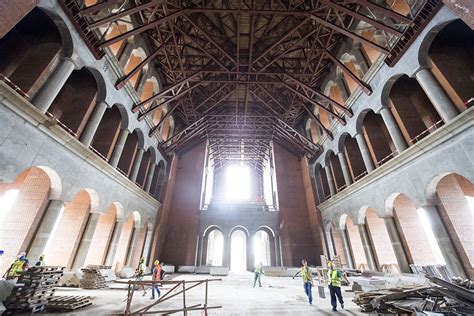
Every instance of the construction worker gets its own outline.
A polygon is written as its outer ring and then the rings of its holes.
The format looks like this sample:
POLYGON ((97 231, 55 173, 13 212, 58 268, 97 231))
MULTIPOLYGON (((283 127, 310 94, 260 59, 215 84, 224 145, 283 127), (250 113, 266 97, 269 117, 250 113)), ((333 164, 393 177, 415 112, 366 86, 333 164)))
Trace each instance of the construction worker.
MULTIPOLYGON (((135 277, 137 281, 142 281, 146 271, 145 257, 141 257, 139 263, 138 267, 135 272, 135 277)), ((143 284, 140 284, 140 285, 144 292, 143 295, 144 297, 147 293, 143 284)))
POLYGON ((6 273, 6 278, 9 279, 14 279, 20 276, 24 273, 28 267, 28 259, 23 255, 22 255, 16 259, 9 268, 6 273))
POLYGON ((336 297, 340 304, 342 309, 344 309, 344 303, 341 291, 341 287, 342 273, 339 269, 336 268, 334 262, 330 261, 328 263, 328 278, 332 309, 333 311, 337 311, 337 304, 336 297))
POLYGON ((312 305, 313 298, 312 296, 312 292, 313 282, 312 273, 311 269, 307 266, 307 262, 304 258, 302 261, 303 266, 301 267, 300 271, 296 272, 292 279, 294 279, 297 275, 301 274, 304 284, 304 291, 308 298, 309 304, 312 305))
POLYGON ((40 256, 38 260, 35 264, 35 266, 40 266, 38 267, 45 266, 45 260, 44 262, 45 256, 44 254, 40 256))
POLYGON ((255 285, 258 279, 259 287, 262 287, 261 282, 261 275, 264 274, 262 267, 262 263, 260 261, 260 264, 256 265, 254 273, 254 282, 253 287, 257 286, 255 285))
MULTIPOLYGON (((154 262, 154 266, 152 272, 152 281, 161 281, 161 274, 162 268, 159 260, 155 260, 154 262)), ((152 295, 151 299, 155 299, 155 289, 159 297, 157 298, 159 298, 161 294, 157 283, 153 283, 152 286, 152 295)))

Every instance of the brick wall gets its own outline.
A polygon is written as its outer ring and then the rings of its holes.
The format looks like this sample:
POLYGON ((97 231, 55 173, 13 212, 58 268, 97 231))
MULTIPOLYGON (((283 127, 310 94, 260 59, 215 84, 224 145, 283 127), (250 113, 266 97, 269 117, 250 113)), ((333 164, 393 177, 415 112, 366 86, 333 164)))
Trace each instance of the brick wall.
POLYGON ((19 192, 13 206, 0 227, 0 244, 5 253, 0 264, 0 273, 3 274, 13 261, 19 252, 25 251, 26 252, 33 239, 34 235, 46 208, 48 204, 48 198, 51 184, 49 178, 41 169, 33 167, 20 174, 12 184, 10 188, 19 189, 19 192))
POLYGON ((116 271, 120 271, 125 264, 126 258, 128 252, 129 246, 131 239, 133 230, 134 222, 133 214, 130 214, 127 221, 124 225, 121 232, 114 260, 113 267, 116 271))
POLYGON ((322 248, 316 246, 313 237, 306 199, 305 189, 300 162, 297 157, 276 143, 274 147, 275 157, 275 166, 278 188, 278 194, 281 228, 280 232, 281 238, 283 265, 292 266, 299 266, 301 263, 301 259, 306 258, 309 264, 319 264, 322 252, 322 248))
POLYGON ((106 253, 113 231, 116 219, 116 209, 114 205, 111 205, 104 214, 102 214, 99 218, 96 229, 94 233, 88 253, 85 260, 85 265, 92 264, 98 265, 103 263, 105 259, 106 253))
MULTIPOLYGON (((65 204, 64 211, 60 219, 56 230, 48 242, 48 247, 45 251, 47 265, 65 266, 64 267, 70 268, 81 239, 89 214, 90 206, 90 197, 88 192, 84 191, 80 191, 73 199, 71 202, 65 204)), ((30 258, 33 260, 37 260, 37 258, 30 258)))
POLYGON ((0 21, 3 21, 0 24, 0 39, 9 31, 25 16, 38 4, 39 0, 2 0, 0 3, 0 21))
POLYGON ((177 162, 177 167, 172 191, 167 189, 163 211, 163 217, 160 226, 162 227, 166 226, 166 230, 158 233, 165 234, 164 243, 162 244, 161 257, 160 261, 177 265, 194 265, 197 241, 198 227, 198 214, 200 202, 203 172, 205 153, 205 143, 203 142, 182 155, 177 162))
POLYGON ((374 209, 370 208, 366 211, 366 218, 367 228, 369 233, 376 257, 380 266, 384 264, 397 264, 396 257, 383 219, 378 217, 374 209))
POLYGON ((360 236, 358 226, 354 225, 352 220, 349 216, 346 219, 346 227, 347 233, 349 240, 354 261, 355 268, 359 268, 360 265, 368 265, 367 261, 360 236))

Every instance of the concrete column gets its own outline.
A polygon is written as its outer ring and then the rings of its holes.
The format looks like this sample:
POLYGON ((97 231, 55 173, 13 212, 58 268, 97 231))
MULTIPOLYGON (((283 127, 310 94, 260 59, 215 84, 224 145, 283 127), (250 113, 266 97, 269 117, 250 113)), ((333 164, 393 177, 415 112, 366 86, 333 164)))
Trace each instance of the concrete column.
POLYGON ((46 246, 48 241, 51 236, 54 227, 61 214, 61 212, 64 207, 64 201, 58 200, 54 200, 49 203, 34 239, 29 249, 28 253, 28 257, 35 260, 44 253, 46 246))
POLYGON ((153 161, 152 163, 151 161, 148 173, 147 178, 145 185, 145 189, 144 190, 149 193, 150 193, 150 190, 153 179, 154 174, 156 167, 156 165, 153 161))
POLYGON ((370 155, 369 150, 364 137, 361 133, 359 133, 354 136, 356 136, 356 140, 358 144, 367 172, 370 172, 374 170, 374 165, 372 159, 370 155))
POLYGON ((154 260, 153 258, 150 258, 151 252, 151 250, 153 230, 148 230, 148 228, 145 236, 145 240, 142 254, 141 255, 146 257, 146 262, 147 266, 151 264, 154 260))
POLYGON ((375 259, 374 252, 371 245, 367 230, 365 225, 359 223, 358 228, 359 232, 363 246, 364 252, 366 256, 367 262, 370 270, 377 270, 377 265, 375 259))
POLYGON ((397 261, 399 267, 401 272, 406 273, 411 273, 411 270, 409 264, 408 258, 400 238, 400 236, 393 217, 387 217, 383 219, 390 239, 397 261))
POLYGON ((327 259, 333 259, 335 256, 335 249, 333 241, 333 239, 332 235, 330 231, 327 231, 325 232, 326 236, 327 245, 329 256, 330 258, 327 259))
POLYGON ((336 191, 333 178, 332 175, 331 169, 328 164, 327 166, 326 164, 325 169, 326 175, 328 183, 328 184, 330 191, 330 195, 333 196, 336 194, 336 191))
POLYGON ((275 256, 275 266, 281 266, 279 250, 279 236, 277 235, 276 234, 274 238, 275 256))
POLYGON ((436 205, 427 205, 422 207, 426 212, 429 219, 432 231, 439 247, 448 269, 454 276, 458 276, 466 279, 466 274, 463 267, 462 263, 457 253, 447 230, 439 213, 436 205))
POLYGON ((458 113, 456 108, 437 81, 429 69, 420 69, 415 76, 417 80, 444 122, 447 122, 456 117, 458 113))
POLYGON ((347 163, 346 158, 343 151, 342 153, 342 151, 337 154, 339 159, 345 182, 347 188, 351 183, 352 185, 352 180, 349 169, 347 163))
POLYGON ((247 250, 247 270, 253 272, 255 268, 254 249, 252 239, 253 241, 252 234, 247 240, 246 248, 247 250))
POLYGON ((76 66, 74 62, 68 58, 64 58, 61 62, 57 67, 49 79, 47 80, 42 89, 35 98, 34 103, 37 108, 43 113, 46 113, 49 108, 57 96, 76 66))
POLYGON ((138 246, 139 245, 137 245, 140 233, 141 228, 139 227, 134 227, 132 236, 129 249, 126 257, 125 266, 129 266, 131 265, 135 255, 137 255, 135 253, 138 246))
POLYGON ((114 149, 111 157, 109 161, 110 165, 115 168, 117 168, 119 161, 125 145, 128 136, 130 132, 126 129, 122 129, 120 132, 119 136, 114 149))
POLYGON ((74 271, 80 268, 84 265, 96 228, 101 214, 99 213, 90 213, 85 229, 83 233, 79 247, 75 255, 74 261, 71 270, 74 271))
POLYGON ((343 248, 344 252, 347 262, 348 267, 352 269, 354 269, 354 263, 352 257, 350 245, 347 237, 347 233, 345 229, 341 229, 340 232, 340 234, 342 238, 343 244, 343 248))
MULTIPOLYGON (((225 267, 230 267, 230 244, 231 242, 230 237, 226 237, 229 235, 223 234, 224 236, 224 242, 223 257, 222 266, 225 267)), ((206 260, 206 258, 203 259, 206 260)), ((205 262, 204 262, 205 264, 207 263, 205 262)))
POLYGON ((116 222, 115 225, 112 237, 110 241, 109 245, 105 262, 105 265, 113 265, 113 263, 116 253, 117 250, 120 237, 124 224, 124 222, 116 222))
POLYGON ((135 182, 139 171, 142 160, 144 154, 144 150, 143 148, 139 148, 136 155, 133 165, 132 170, 130 176, 130 180, 133 182, 135 182))
POLYGON ((380 113, 385 124, 391 137, 398 152, 399 153, 400 153, 407 148, 407 145, 400 130, 396 121, 390 109, 385 107, 384 107, 380 110, 379 114, 380 113))
POLYGON ((86 147, 90 146, 101 120, 108 106, 104 101, 99 101, 96 105, 92 114, 81 136, 81 141, 86 147))

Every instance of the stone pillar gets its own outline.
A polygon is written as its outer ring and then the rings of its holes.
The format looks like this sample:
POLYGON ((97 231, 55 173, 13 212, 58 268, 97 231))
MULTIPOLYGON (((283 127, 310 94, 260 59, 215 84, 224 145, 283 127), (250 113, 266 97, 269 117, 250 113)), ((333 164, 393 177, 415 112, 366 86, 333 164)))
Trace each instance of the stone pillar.
POLYGON ((400 236, 393 217, 387 217, 383 219, 390 239, 397 261, 399 267, 401 272, 406 273, 411 273, 411 270, 409 264, 408 258, 400 238, 400 236))
POLYGON ((276 234, 274 238, 275 254, 275 266, 281 266, 280 258, 279 243, 279 236, 277 235, 276 234))
POLYGON ((330 195, 333 196, 336 194, 336 190, 335 188, 333 179, 331 169, 328 164, 324 167, 325 169, 325 171, 327 179, 330 192, 330 195))
POLYGON ((57 67, 51 76, 46 82, 41 90, 35 98, 34 103, 37 108, 43 113, 46 113, 49 108, 57 96, 76 66, 74 62, 68 58, 64 58, 61 62, 57 67))
POLYGON ((330 231, 326 231, 325 233, 326 235, 326 239, 327 243, 328 253, 330 258, 327 259, 333 259, 335 256, 335 249, 333 241, 333 239, 332 235, 330 231))
POLYGON ((372 159, 370 155, 369 150, 364 137, 363 134, 359 133, 354 136, 356 136, 356 140, 358 144, 366 169, 368 173, 374 170, 374 165, 372 159))
POLYGON ((374 252, 371 245, 367 230, 365 225, 363 224, 359 224, 358 227, 359 232, 363 246, 364 252, 366 256, 367 262, 370 270, 377 270, 377 265, 375 259, 374 252))
POLYGON ((144 190, 149 193, 150 193, 150 190, 154 175, 155 169, 156 169, 156 165, 154 162, 150 162, 150 165, 144 190))
POLYGON ((93 138, 96 132, 102 118, 107 108, 107 104, 103 101, 99 101, 96 105, 92 114, 82 134, 80 139, 83 144, 87 147, 91 145, 93 138))
POLYGON ((418 71, 415 76, 420 85, 445 123, 457 116, 457 112, 456 108, 448 97, 443 89, 439 84, 429 69, 423 68, 418 71))
POLYGON ((153 232, 153 230, 151 230, 147 229, 147 231, 145 237, 144 245, 142 254, 141 255, 146 257, 146 262, 147 266, 154 262, 154 258, 150 258, 151 252, 151 244, 153 232))
POLYGON ((139 171, 142 160, 144 154, 144 150, 143 148, 139 148, 135 157, 135 158, 130 176, 130 180, 133 182, 135 182, 139 171))
POLYGON ((117 250, 120 237, 124 224, 123 220, 120 222, 116 222, 115 225, 112 237, 111 238, 109 245, 105 262, 105 265, 109 265, 112 266, 116 253, 117 250))
POLYGON ((429 219, 432 231, 435 238, 439 247, 448 269, 454 276, 458 276, 466 279, 466 274, 463 267, 462 263, 457 253, 447 230, 439 213, 436 205, 427 205, 422 207, 425 211, 429 219))
POLYGON ((139 227, 134 227, 132 236, 129 249, 126 257, 125 266, 131 266, 133 259, 136 254, 135 253, 138 246, 139 245, 137 245, 140 233, 141 228, 139 227))
POLYGON ((391 137, 398 152, 399 153, 400 153, 407 148, 407 145, 400 130, 396 121, 390 109, 385 107, 384 107, 378 112, 380 113, 385 124, 391 137))
POLYGON ((90 213, 85 229, 82 236, 80 244, 75 256, 71 270, 74 271, 80 268, 84 265, 91 243, 93 237, 101 214, 99 213, 90 213))
POLYGON ((348 267, 352 269, 355 269, 352 257, 350 245, 347 236, 347 232, 345 229, 341 229, 340 232, 341 237, 342 237, 344 252, 347 262, 348 267))
POLYGON ((134 45, 129 41, 128 40, 125 44, 125 46, 118 60, 120 64, 124 69, 131 55, 134 48, 134 45))
MULTIPOLYGON (((231 241, 227 234, 223 234, 224 236, 224 244, 222 266, 225 267, 230 267, 230 245, 231 241)), ((202 258, 205 260, 206 260, 206 258, 202 258)), ((207 263, 205 262, 204 262, 205 264, 207 263)))
POLYGON ((352 180, 351 176, 344 153, 342 151, 337 154, 339 159, 345 182, 347 188, 350 184, 352 184, 352 180))
POLYGON ((112 167, 117 168, 119 161, 125 145, 128 136, 130 132, 126 129, 122 129, 120 132, 119 136, 109 162, 112 167))
POLYGON ((28 257, 35 260, 44 253, 46 246, 48 241, 51 236, 54 227, 61 214, 61 211, 64 207, 64 201, 58 200, 53 200, 49 202, 49 203, 39 227, 38 231, 36 232, 35 237, 29 249, 28 253, 28 257))

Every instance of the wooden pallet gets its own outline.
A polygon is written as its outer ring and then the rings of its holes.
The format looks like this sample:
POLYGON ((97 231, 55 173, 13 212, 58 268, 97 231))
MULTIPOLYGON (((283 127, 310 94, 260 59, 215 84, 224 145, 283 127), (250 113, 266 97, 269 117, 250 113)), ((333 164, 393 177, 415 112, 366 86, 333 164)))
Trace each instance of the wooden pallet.
POLYGON ((53 296, 46 305, 46 309, 50 310, 67 311, 71 311, 91 305, 92 305, 92 302, 88 296, 53 296))

